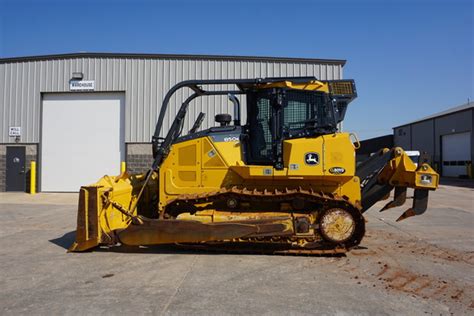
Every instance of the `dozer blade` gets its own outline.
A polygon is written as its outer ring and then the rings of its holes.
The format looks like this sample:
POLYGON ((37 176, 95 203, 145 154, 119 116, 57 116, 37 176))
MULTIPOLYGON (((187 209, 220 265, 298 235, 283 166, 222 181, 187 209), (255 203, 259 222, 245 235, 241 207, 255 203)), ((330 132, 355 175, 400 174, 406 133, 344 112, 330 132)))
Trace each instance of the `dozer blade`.
POLYGON ((141 214, 148 216, 154 212, 153 207, 157 189, 156 174, 153 178, 147 185, 144 191, 142 201, 134 211, 129 214, 122 209, 133 209, 139 191, 142 187, 145 175, 134 175, 130 176, 125 173, 117 177, 113 177, 105 176, 93 185, 85 186, 80 188, 77 222, 76 239, 68 251, 73 252, 85 251, 100 245, 112 245, 116 243, 116 232, 125 229, 131 225, 132 219, 137 217, 139 208, 141 214), (124 207, 116 207, 120 205, 124 207))
POLYGON ((98 210, 99 187, 95 186, 91 186, 87 187, 81 187, 80 191, 79 200, 77 219, 76 239, 69 249, 68 252, 78 252, 90 249, 98 245, 100 241, 100 232, 98 210))
POLYGON ((147 209, 155 204, 157 187, 156 177, 146 184, 141 202, 136 208, 133 207, 144 182, 145 175, 132 176, 124 175, 119 177, 105 177, 99 180, 96 184, 82 187, 80 192, 76 240, 69 250, 76 252, 88 250, 100 245, 114 245, 119 242, 129 246, 181 243, 195 243, 230 240, 246 237, 286 236, 294 234, 293 220, 291 216, 270 217, 254 219, 205 223, 199 221, 176 219, 157 219, 149 216, 157 211, 147 209))
POLYGON ((407 187, 395 187, 394 198, 391 202, 388 203, 379 211, 382 212, 388 209, 400 206, 402 206, 405 202, 406 201, 407 187))
POLYGON ((398 222, 412 216, 419 215, 423 214, 426 210, 427 209, 428 201, 429 190, 423 189, 415 189, 414 193, 413 204, 412 208, 409 209, 404 212, 396 221, 398 222))

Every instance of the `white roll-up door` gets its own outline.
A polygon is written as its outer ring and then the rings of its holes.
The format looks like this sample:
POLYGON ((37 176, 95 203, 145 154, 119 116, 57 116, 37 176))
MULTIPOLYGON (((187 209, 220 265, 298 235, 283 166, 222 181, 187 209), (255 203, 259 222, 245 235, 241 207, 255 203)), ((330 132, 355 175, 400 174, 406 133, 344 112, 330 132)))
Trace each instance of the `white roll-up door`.
POLYGON ((87 185, 95 182, 104 175, 117 175, 120 171, 120 163, 125 157, 124 128, 124 93, 63 93, 61 94, 47 94, 43 95, 42 112, 41 157, 41 190, 45 192, 77 192, 81 185, 87 185))
POLYGON ((464 132, 466 133, 461 133, 446 135, 442 136, 442 175, 449 177, 456 177, 464 175, 467 175, 467 162, 471 160, 470 153, 471 153, 470 132, 464 132))

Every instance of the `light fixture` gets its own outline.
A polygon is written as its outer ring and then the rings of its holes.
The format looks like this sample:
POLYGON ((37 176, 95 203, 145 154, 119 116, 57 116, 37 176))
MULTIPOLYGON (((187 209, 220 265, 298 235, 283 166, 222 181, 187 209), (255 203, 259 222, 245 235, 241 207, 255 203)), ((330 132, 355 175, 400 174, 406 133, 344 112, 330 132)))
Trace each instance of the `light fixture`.
POLYGON ((82 80, 83 78, 83 73, 81 72, 73 72, 72 75, 72 79, 75 80, 82 80))
POLYGON ((420 179, 421 184, 424 185, 431 185, 432 183, 432 175, 426 174, 421 174, 420 179))

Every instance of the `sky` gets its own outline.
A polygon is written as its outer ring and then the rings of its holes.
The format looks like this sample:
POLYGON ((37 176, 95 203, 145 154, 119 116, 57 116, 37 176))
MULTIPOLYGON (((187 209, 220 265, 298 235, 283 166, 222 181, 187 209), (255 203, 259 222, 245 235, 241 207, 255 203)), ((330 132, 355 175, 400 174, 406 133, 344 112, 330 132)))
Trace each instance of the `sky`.
POLYGON ((81 52, 160 53, 292 57, 345 59, 344 78, 355 79, 359 97, 349 105, 343 130, 356 132, 361 140, 392 133, 392 128, 467 102, 474 99, 473 0, 337 0, 329 1, 271 0, 211 1, 85 0, 0 0, 0 58, 22 56, 81 52))

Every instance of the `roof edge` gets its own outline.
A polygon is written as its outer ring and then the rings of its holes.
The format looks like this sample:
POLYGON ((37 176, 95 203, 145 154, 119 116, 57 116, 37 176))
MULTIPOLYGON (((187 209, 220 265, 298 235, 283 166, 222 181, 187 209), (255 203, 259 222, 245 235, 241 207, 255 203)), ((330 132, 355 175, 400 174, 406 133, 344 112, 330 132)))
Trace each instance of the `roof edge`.
POLYGON ((295 57, 280 57, 258 56, 245 56, 223 55, 208 55, 176 54, 155 54, 133 53, 113 53, 91 52, 80 52, 78 53, 52 54, 48 55, 41 55, 14 57, 0 58, 0 63, 7 63, 56 59, 83 58, 129 58, 133 59, 138 58, 152 59, 157 58, 180 59, 198 59, 202 60, 206 59, 217 60, 234 60, 257 61, 261 61, 268 60, 280 62, 301 62, 310 63, 331 64, 335 64, 343 66, 346 64, 346 60, 336 59, 299 58, 295 57))
MULTIPOLYGON (((469 107, 468 107, 451 112, 445 113, 440 113, 439 117, 434 114, 432 115, 434 116, 421 119, 404 124, 393 127, 392 128, 393 130, 398 128, 407 126, 411 125, 416 124, 427 121, 432 120, 454 114, 466 111, 469 111, 474 109, 474 105, 469 107)), ((465 104, 467 105, 473 103, 471 102, 469 103, 465 104)))

